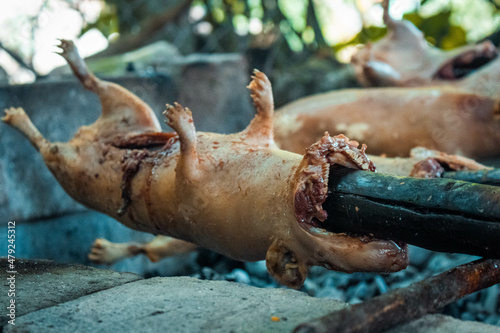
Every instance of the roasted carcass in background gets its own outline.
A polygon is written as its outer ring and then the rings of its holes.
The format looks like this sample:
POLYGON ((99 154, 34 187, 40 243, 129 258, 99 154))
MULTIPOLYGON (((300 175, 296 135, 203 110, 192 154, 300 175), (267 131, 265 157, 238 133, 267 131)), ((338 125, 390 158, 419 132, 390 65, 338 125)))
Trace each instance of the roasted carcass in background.
POLYGON ((325 131, 346 134, 349 138, 366 143, 369 147, 372 154, 386 154, 390 156, 408 156, 411 149, 418 146, 441 151, 450 154, 457 154, 474 158, 496 156, 500 155, 500 105, 497 99, 465 92, 458 88, 443 85, 439 86, 418 88, 383 88, 339 90, 307 97, 285 105, 275 113, 275 140, 280 148, 300 153, 307 145, 321 137, 325 131))
POLYGON ((281 107, 275 114, 275 136, 277 144, 283 149, 301 153, 310 142, 316 141, 325 131, 345 134, 352 139, 362 141, 368 145, 372 154, 385 154, 389 156, 407 156, 412 148, 419 146, 474 158, 500 156, 500 109, 498 97, 500 93, 500 59, 494 46, 489 42, 448 51, 442 51, 429 45, 420 31, 411 22, 394 20, 389 15, 388 9, 389 1, 383 2, 385 19, 389 32, 384 38, 361 49, 352 59, 359 81, 367 87, 388 86, 380 88, 337 90, 300 99, 281 107))
POLYGON ((361 84, 368 87, 387 86, 398 86, 403 87, 437 85, 453 85, 464 89, 472 93, 492 97, 496 97, 500 91, 500 60, 497 56, 498 52, 492 43, 487 41, 474 45, 464 46, 448 51, 443 51, 428 44, 423 35, 411 22, 404 20, 395 20, 390 17, 388 9, 390 1, 384 0, 384 20, 388 29, 387 35, 379 41, 365 45, 350 61, 355 68, 356 76, 361 84))

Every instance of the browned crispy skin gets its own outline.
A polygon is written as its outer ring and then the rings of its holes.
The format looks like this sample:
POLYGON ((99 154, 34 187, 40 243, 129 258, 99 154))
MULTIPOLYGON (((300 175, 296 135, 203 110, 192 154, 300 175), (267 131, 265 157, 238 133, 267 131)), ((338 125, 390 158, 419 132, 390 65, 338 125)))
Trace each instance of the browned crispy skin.
MULTIPOLYGON (((297 288, 303 284, 309 266, 318 265, 345 271, 398 271, 408 264, 406 245, 402 247, 391 241, 350 237, 343 234, 334 234, 312 227, 313 219, 324 220, 326 215, 321 206, 327 196, 327 185, 330 166, 336 164, 367 170, 374 170, 374 166, 355 142, 342 135, 331 137, 327 134, 307 149, 304 156, 278 149, 273 140, 273 102, 270 82, 263 73, 256 71, 250 86, 257 114, 248 127, 242 132, 229 135, 196 132, 190 110, 177 104, 168 106, 165 115, 175 134, 159 134, 160 128, 151 110, 140 99, 121 87, 98 79, 89 73, 71 42, 61 41, 62 53, 84 86, 98 94, 103 105, 103 115, 92 125, 82 127, 72 140, 66 143, 51 143, 40 134, 22 109, 10 108, 2 120, 24 134, 39 151, 48 167, 68 194, 88 207, 109 215, 131 228, 174 238, 176 250, 167 237, 143 246, 126 245, 119 248, 117 257, 145 252, 153 261, 162 256, 189 251, 198 246, 214 250, 238 260, 266 260, 269 271, 280 283, 297 288)), ((101 249, 115 245, 100 241, 95 244, 93 255, 98 257, 101 249)))
POLYGON ((304 98, 286 105, 278 110, 275 115, 275 140, 280 148, 300 153, 311 142, 315 141, 326 131, 345 134, 352 139, 366 143, 373 155, 386 154, 390 156, 407 156, 413 147, 422 146, 452 154, 458 154, 474 158, 500 155, 500 111, 497 99, 470 94, 454 88, 444 87, 422 88, 384 88, 340 90, 304 98))
POLYGON ((475 45, 468 45, 448 51, 443 51, 428 44, 422 33, 409 21, 392 19, 388 13, 389 1, 383 0, 384 20, 388 29, 387 35, 378 41, 367 45, 358 51, 351 60, 358 80, 361 84, 368 87, 397 86, 401 87, 439 85, 452 85, 471 93, 492 97, 496 97, 500 91, 500 59, 497 55, 497 51, 492 43, 488 41, 475 45))
POLYGON ((422 147, 416 147, 410 151, 410 157, 402 158, 397 157, 393 158, 369 155, 371 160, 377 165, 377 171, 379 172, 401 176, 410 176, 420 178, 437 178, 442 176, 445 170, 456 170, 454 171, 491 169, 491 167, 486 166, 468 158, 461 156, 448 154, 434 150, 430 150, 422 147))

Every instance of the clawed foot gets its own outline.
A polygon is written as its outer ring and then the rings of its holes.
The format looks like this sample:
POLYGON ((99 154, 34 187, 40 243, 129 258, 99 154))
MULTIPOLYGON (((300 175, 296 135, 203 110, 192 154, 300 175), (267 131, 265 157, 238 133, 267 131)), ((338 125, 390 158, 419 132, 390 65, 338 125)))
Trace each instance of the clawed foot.
POLYGON ((65 58, 69 63, 77 63, 80 57, 76 48, 73 42, 73 41, 63 39, 59 39, 60 43, 57 47, 61 48, 61 52, 55 52, 65 58))
POLYGON ((19 127, 19 123, 20 124, 24 122, 29 121, 29 119, 25 112, 22 108, 16 108, 12 107, 4 110, 5 114, 5 116, 1 118, 3 122, 12 126, 19 127))
POLYGON ((199 169, 199 162, 196 147, 197 140, 196 135, 196 131, 193 123, 192 114, 188 108, 183 108, 179 103, 174 103, 174 106, 167 104, 167 108, 164 114, 166 118, 166 124, 176 131, 179 137, 180 149, 181 153, 176 168, 176 179, 185 184, 198 181, 201 176, 199 169))
POLYGON ((193 123, 192 112, 187 108, 183 108, 179 103, 175 102, 173 106, 169 104, 166 105, 166 109, 163 113, 166 118, 166 124, 178 132, 185 128, 187 124, 193 123))
POLYGON ((38 150, 45 146, 49 143, 41 134, 31 121, 28 116, 22 108, 16 108, 12 107, 5 110, 5 115, 0 119, 5 123, 13 127, 29 139, 30 143, 38 150))
POLYGON ((274 106, 271 83, 265 74, 255 69, 251 82, 247 88, 250 89, 256 111, 256 115, 244 132, 246 142, 250 144, 263 145, 269 146, 274 144, 273 137, 273 120, 272 116, 274 111, 274 106))
POLYGON ((57 46, 63 51, 57 54, 65 55, 68 54, 75 51, 73 50, 75 49, 73 41, 63 39, 59 39, 60 43, 61 44, 57 46))
POLYGON ((73 72, 75 76, 79 79, 83 86, 87 89, 95 92, 97 88, 98 84, 98 80, 89 72, 83 59, 79 54, 77 49, 73 42, 69 40, 60 39, 60 45, 57 46, 61 49, 61 52, 55 52, 62 56, 67 61, 73 72))
POLYGON ((176 131, 181 139, 181 142, 186 140, 194 142, 195 138, 195 131, 193 123, 192 112, 187 108, 181 107, 183 106, 176 102, 174 106, 167 104, 166 109, 163 114, 165 115, 166 119, 166 124, 176 131))
POLYGON ((271 84, 269 80, 265 74, 255 69, 252 78, 251 82, 247 88, 251 90, 251 97, 252 97, 258 114, 269 116, 271 116, 273 112, 274 108, 272 90, 271 84))
POLYGON ((137 247, 132 245, 128 243, 112 243, 105 239, 96 239, 88 256, 89 259, 93 262, 100 265, 111 265, 123 259, 135 254, 137 247))

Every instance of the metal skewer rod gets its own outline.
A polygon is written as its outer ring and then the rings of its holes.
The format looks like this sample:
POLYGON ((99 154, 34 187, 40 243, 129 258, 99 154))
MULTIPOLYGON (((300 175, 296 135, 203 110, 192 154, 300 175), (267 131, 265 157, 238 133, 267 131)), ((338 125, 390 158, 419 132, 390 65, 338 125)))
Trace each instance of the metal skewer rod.
POLYGON ((440 274, 415 283, 406 288, 397 289, 369 300, 332 313, 318 319, 300 325, 295 329, 294 333, 318 333, 322 332, 353 333, 369 332, 374 333, 380 332, 437 310, 469 294, 496 284, 500 283, 500 260, 492 259, 483 259, 459 266, 440 274))
POLYGON ((328 218, 319 226, 330 231, 369 235, 379 238, 400 241, 436 251, 462 253, 500 259, 500 188, 498 187, 448 179, 420 179, 409 177, 398 177, 384 174, 341 168, 335 168, 330 171, 329 184, 329 195, 322 207, 328 212, 328 218))

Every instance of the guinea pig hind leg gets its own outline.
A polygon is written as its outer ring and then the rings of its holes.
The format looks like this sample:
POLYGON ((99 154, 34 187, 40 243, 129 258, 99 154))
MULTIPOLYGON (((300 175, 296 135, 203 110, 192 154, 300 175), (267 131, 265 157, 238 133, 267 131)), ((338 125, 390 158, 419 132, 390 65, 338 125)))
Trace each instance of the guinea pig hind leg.
POLYGON ((96 127, 102 127, 104 132, 108 133, 110 131, 109 124, 104 120, 107 119, 118 126, 114 131, 123 132, 139 131, 139 133, 150 132, 157 132, 161 131, 161 127, 155 114, 148 105, 130 91, 119 85, 97 78, 87 67, 84 60, 80 56, 77 49, 72 41, 66 40, 61 40, 59 47, 62 51, 59 53, 68 63, 75 75, 86 89, 95 93, 99 96, 102 107, 102 118, 96 122, 96 127))
POLYGON ((252 140, 256 141, 257 144, 268 144, 273 141, 273 120, 274 106, 271 83, 265 74, 257 70, 254 70, 254 74, 251 82, 247 88, 251 91, 251 96, 256 110, 256 114, 254 118, 242 134, 245 135, 247 141, 252 140))
POLYGON ((183 108, 180 104, 174 102, 174 106, 167 104, 167 108, 164 114, 167 118, 166 123, 177 132, 179 137, 180 149, 180 153, 176 168, 176 179, 185 184, 197 181, 200 177, 199 161, 196 146, 197 143, 196 132, 193 122, 191 111, 187 108, 183 108))
POLYGON ((57 52, 57 54, 61 55, 67 62, 71 68, 74 74, 85 88, 96 93, 98 86, 100 80, 93 75, 88 69, 84 61, 79 54, 77 49, 72 41, 68 40, 61 39, 58 46, 61 50, 61 52, 57 52))
POLYGON ((2 119, 2 121, 11 126, 15 128, 26 137, 27 137, 31 144, 39 151, 43 148, 48 146, 49 144, 48 140, 44 138, 38 130, 31 121, 28 116, 22 108, 13 108, 13 107, 5 110, 5 115, 2 119))
POLYGON ((198 249, 198 246, 192 243, 188 242, 178 239, 166 236, 159 235, 149 242, 144 245, 144 253, 152 262, 156 262, 164 258, 173 256, 192 252, 198 249))
POLYGON ((145 243, 127 242, 129 243, 113 243, 105 239, 96 239, 88 256, 88 257, 93 263, 104 265, 110 265, 129 257, 132 257, 141 254, 145 254, 152 262, 156 262, 164 258, 191 252, 197 249, 197 245, 170 237, 160 235, 155 237, 152 241, 145 243))
POLYGON ((125 243, 113 243, 105 239, 96 239, 93 244, 90 252, 88 255, 89 259, 96 264, 103 265, 111 265, 124 259, 130 257, 140 254, 141 244, 133 242, 125 243))

